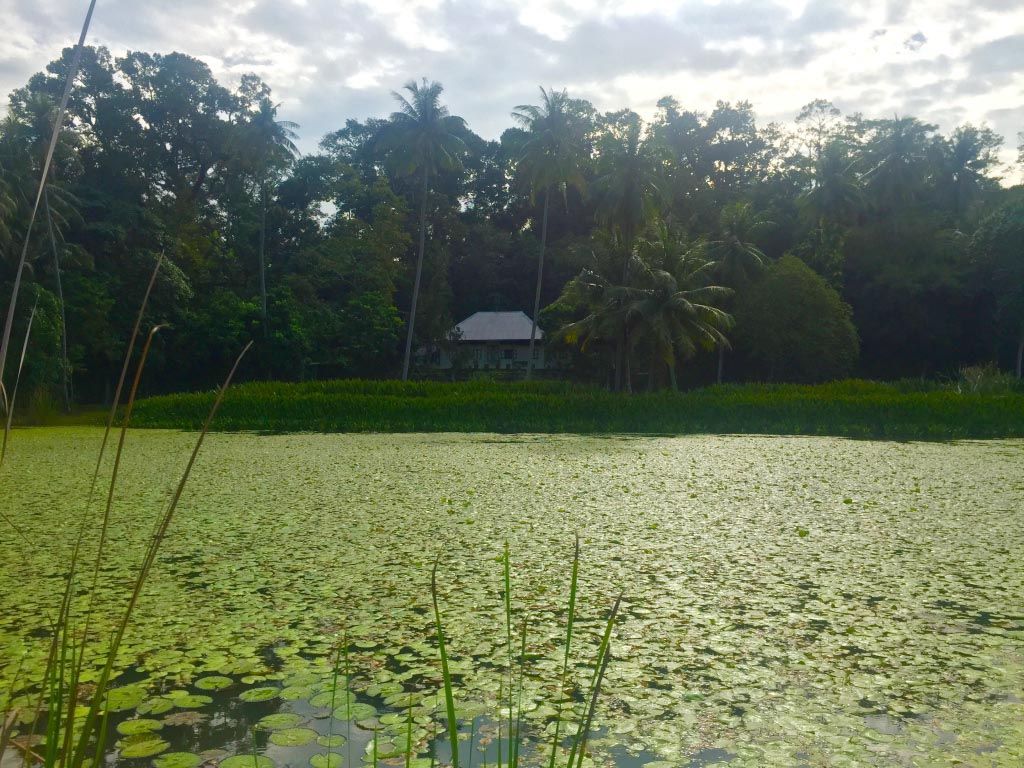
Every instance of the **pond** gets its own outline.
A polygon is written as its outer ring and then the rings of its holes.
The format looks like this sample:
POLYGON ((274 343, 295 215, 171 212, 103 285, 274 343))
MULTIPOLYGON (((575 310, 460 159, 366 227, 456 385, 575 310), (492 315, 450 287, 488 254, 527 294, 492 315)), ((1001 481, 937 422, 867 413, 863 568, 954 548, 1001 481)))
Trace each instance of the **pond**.
MULTIPOLYGON (((419 768, 448 759, 440 668, 429 586, 434 558, 460 722, 462 767, 498 762, 499 722, 507 745, 509 683, 502 555, 508 542, 515 644, 513 686, 524 710, 524 764, 546 764, 558 702, 575 536, 581 546, 567 731, 576 728, 604 624, 617 594, 624 594, 589 745, 598 762, 621 766, 1019 766, 1024 762, 1024 442, 901 443, 762 436, 618 437, 455 435, 293 435, 217 434, 209 436, 121 648, 107 763, 121 768, 214 766, 260 768, 357 766, 377 762, 419 768)), ((18 430, 0 480, 0 513, 29 534, 26 542, 0 517, 0 705, 29 705, 48 645, 48 616, 56 612, 72 543, 78 532, 101 433, 92 428, 18 430)), ((123 608, 150 532, 188 458, 194 434, 166 431, 130 432, 95 600, 91 647, 102 645, 123 608)), ((80 617, 89 599, 90 564, 77 589, 80 617)), ((94 548, 102 504, 94 500, 87 538, 94 548)))

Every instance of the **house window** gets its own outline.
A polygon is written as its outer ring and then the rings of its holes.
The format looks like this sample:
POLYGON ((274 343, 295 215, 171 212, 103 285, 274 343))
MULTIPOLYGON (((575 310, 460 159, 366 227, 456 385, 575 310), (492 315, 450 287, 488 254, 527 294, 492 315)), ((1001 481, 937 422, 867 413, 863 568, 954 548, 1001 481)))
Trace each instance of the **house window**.
POLYGON ((506 360, 515 360, 516 356, 516 349, 503 349, 503 358, 506 360))

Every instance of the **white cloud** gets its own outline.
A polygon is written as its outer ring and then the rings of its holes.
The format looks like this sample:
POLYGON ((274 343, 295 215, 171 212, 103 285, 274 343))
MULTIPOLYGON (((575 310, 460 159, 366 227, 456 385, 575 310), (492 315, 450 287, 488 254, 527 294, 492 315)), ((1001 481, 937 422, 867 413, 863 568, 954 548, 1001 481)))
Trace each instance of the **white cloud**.
MULTIPOLYGON (((569 87, 602 109, 629 107, 651 115, 658 97, 674 94, 684 106, 709 110, 718 99, 752 101, 761 120, 792 120, 800 106, 817 97, 833 99, 844 111, 876 116, 912 114, 949 132, 959 121, 988 122, 1007 137, 1006 160, 1014 158, 1015 135, 1024 125, 1024 5, 1017 0, 644 0, 526 0, 518 5, 504 0, 177 0, 173 3, 139 3, 135 0, 100 0, 89 42, 107 45, 116 56, 127 50, 182 51, 207 61, 218 76, 233 84, 243 72, 255 71, 271 85, 286 117, 302 124, 303 148, 312 149, 322 134, 343 124, 344 119, 387 115, 393 106, 389 91, 423 75, 444 82, 449 106, 483 136, 496 137, 508 126, 511 107, 536 98, 537 86, 569 87)), ((9 93, 75 40, 87 0, 0 0, 0 88, 9 93)))

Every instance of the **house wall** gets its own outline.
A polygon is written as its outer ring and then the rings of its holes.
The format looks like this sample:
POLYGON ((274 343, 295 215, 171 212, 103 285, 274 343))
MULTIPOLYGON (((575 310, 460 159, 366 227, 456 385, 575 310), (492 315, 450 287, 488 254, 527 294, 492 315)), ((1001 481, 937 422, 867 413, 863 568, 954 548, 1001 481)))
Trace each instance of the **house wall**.
MULTIPOLYGON (((459 342, 454 361, 446 350, 436 350, 431 360, 431 367, 447 371, 453 367, 472 370, 526 370, 529 357, 529 342, 524 342, 459 342)), ((558 368, 558 360, 549 360, 545 355, 542 345, 538 343, 534 346, 535 370, 549 370, 558 368)))

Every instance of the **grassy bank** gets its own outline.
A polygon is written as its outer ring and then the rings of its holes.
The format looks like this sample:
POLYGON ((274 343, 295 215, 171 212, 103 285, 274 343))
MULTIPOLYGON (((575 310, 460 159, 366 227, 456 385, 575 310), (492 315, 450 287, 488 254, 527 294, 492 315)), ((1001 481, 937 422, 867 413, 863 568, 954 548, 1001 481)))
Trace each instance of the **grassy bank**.
MULTIPOLYGON (((865 438, 932 439, 1024 437, 1024 393, 966 394, 940 387, 851 381, 815 386, 773 385, 725 385, 688 392, 623 395, 556 382, 537 382, 526 384, 334 381, 302 383, 252 383, 238 386, 226 395, 214 428, 225 431, 244 430, 352 432, 414 432, 687 433, 812 434, 865 438)), ((132 422, 139 427, 198 429, 213 400, 212 392, 158 397, 138 402, 132 422)))

